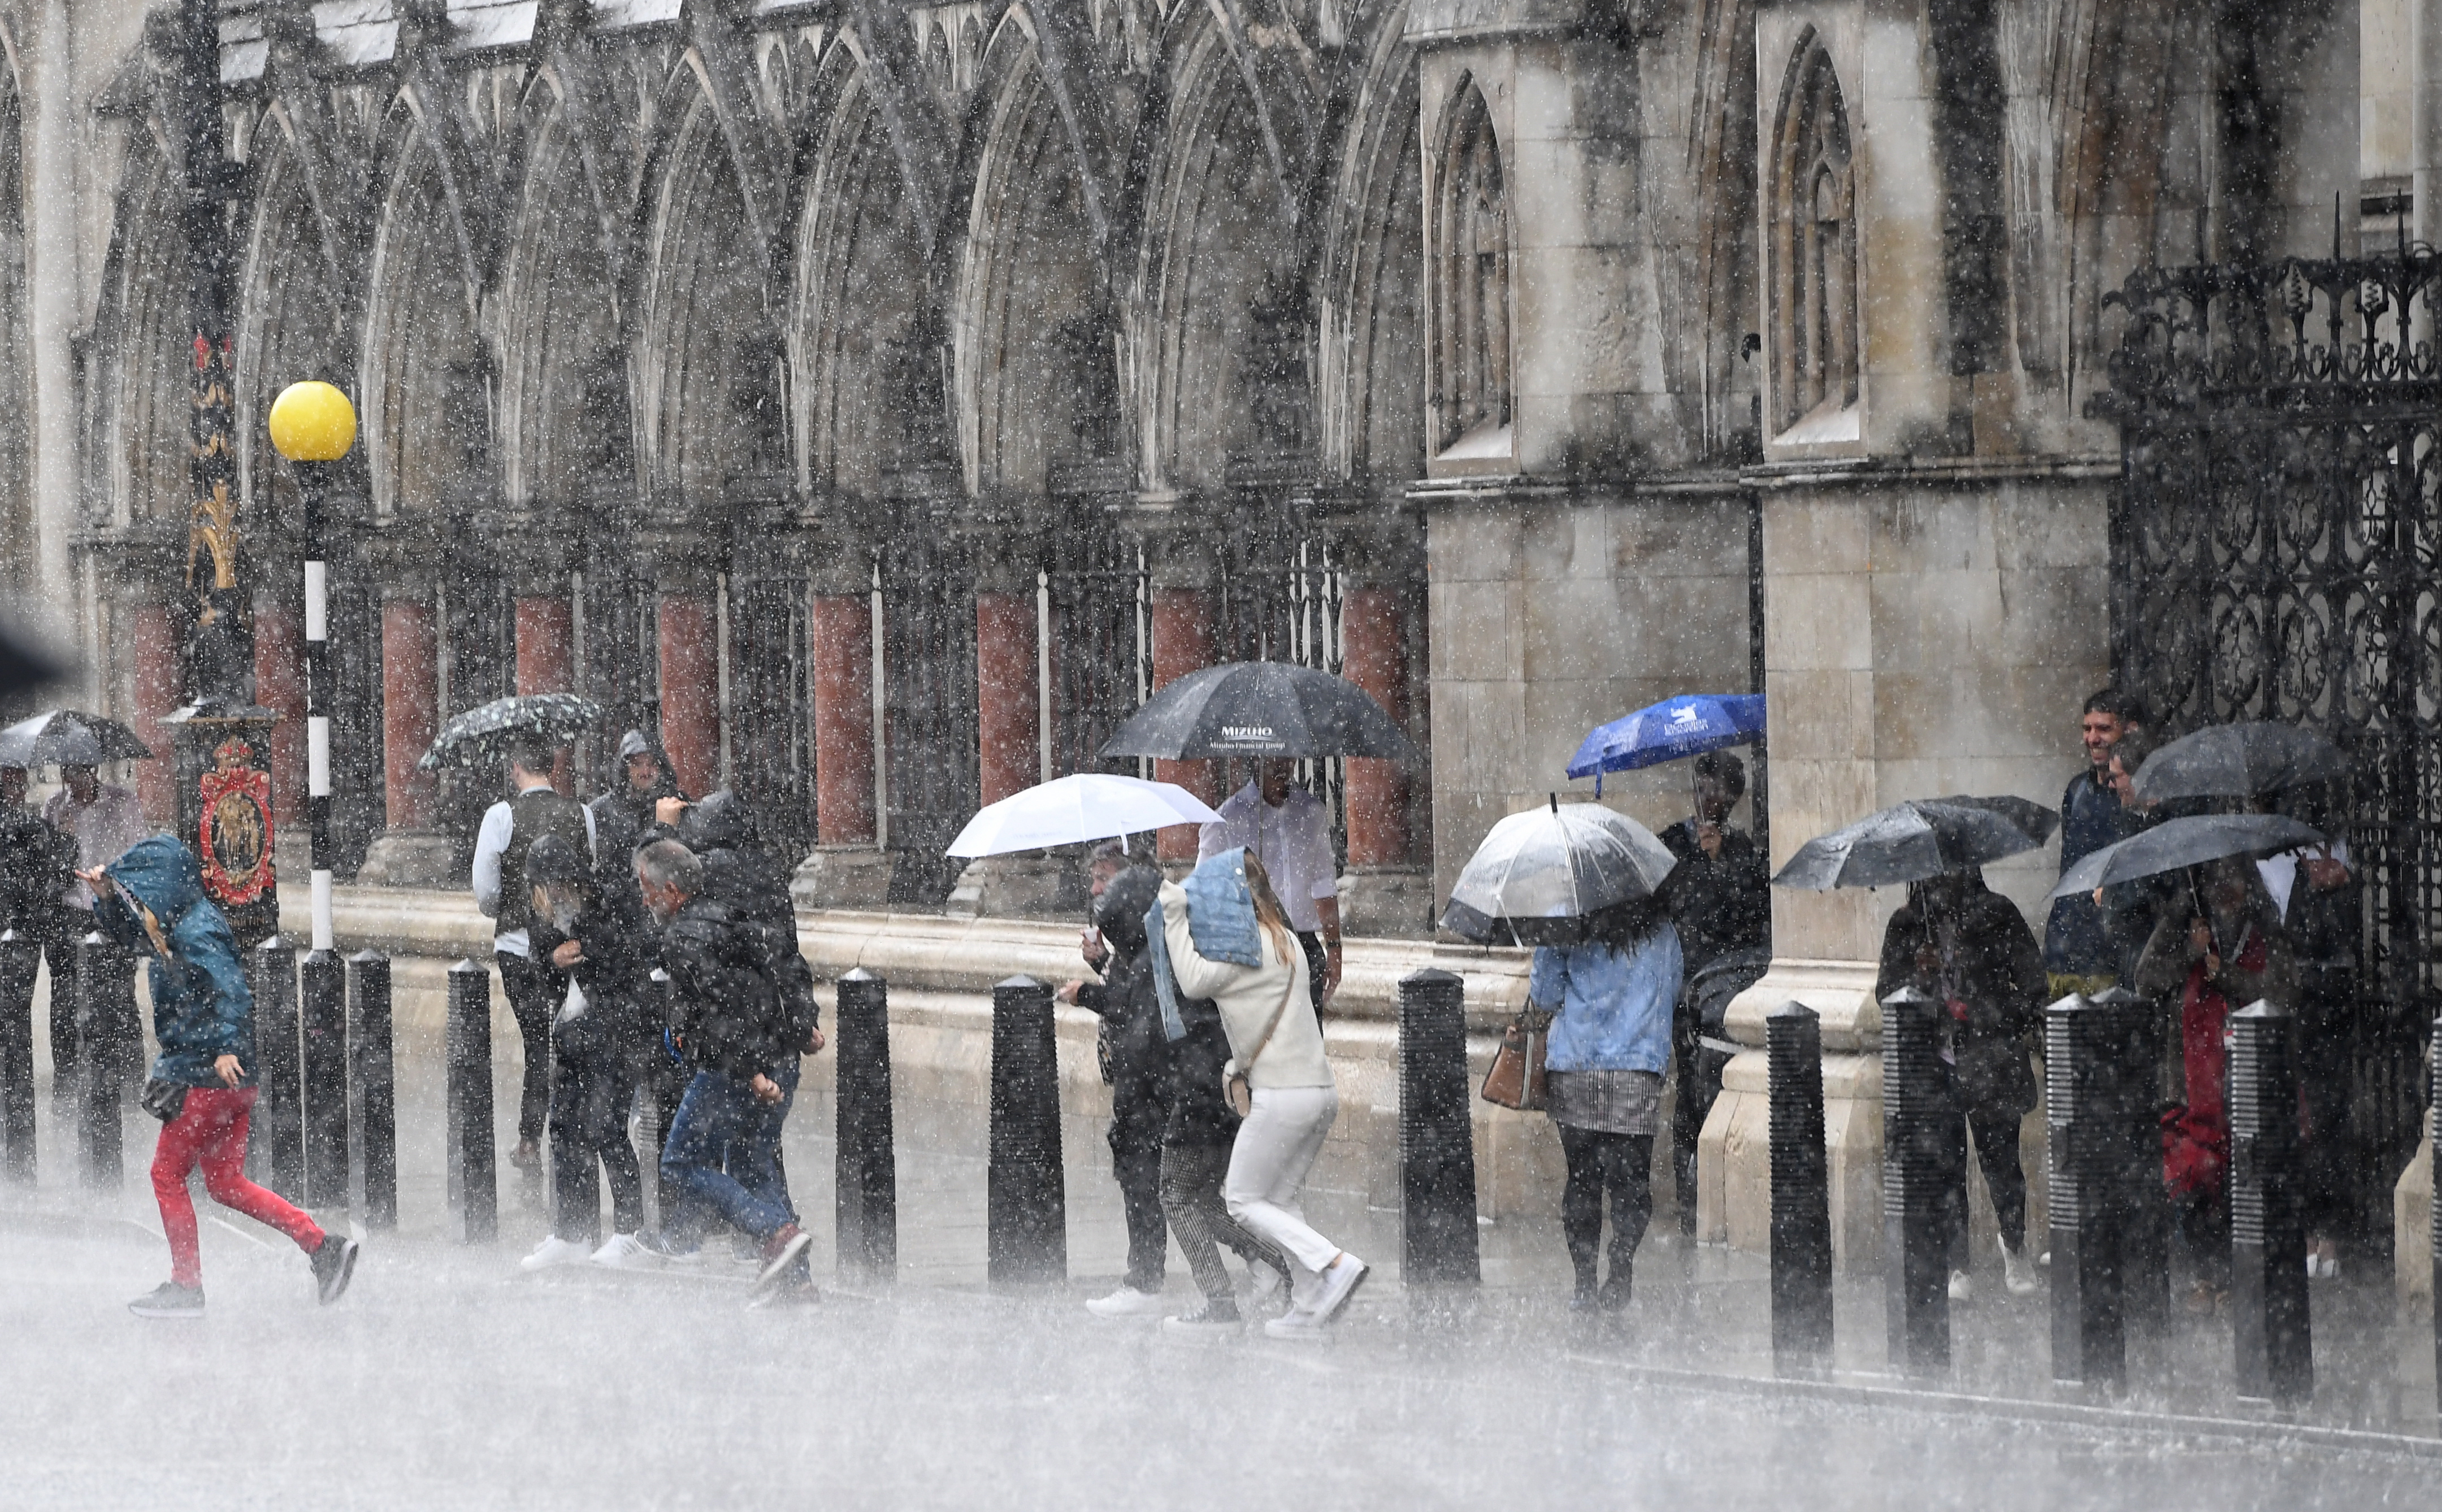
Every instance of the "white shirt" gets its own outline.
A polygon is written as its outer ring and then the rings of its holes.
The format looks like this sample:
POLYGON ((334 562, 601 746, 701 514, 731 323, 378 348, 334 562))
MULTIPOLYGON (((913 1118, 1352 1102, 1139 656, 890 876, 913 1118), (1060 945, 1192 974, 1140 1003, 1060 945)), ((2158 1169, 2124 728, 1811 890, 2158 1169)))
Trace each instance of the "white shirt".
MULTIPOLYGON (((484 916, 497 918, 499 910, 502 857, 514 832, 514 811, 509 801, 498 801, 486 811, 479 830, 472 865, 472 888, 478 907, 484 916)), ((521 928, 495 934, 495 951, 525 957, 532 954, 527 931, 521 928)), ((594 813, 590 806, 580 806, 588 834, 589 855, 597 840, 594 813)), ((522 792, 549 787, 545 782, 522 792)))
POLYGON ((1291 929, 1302 933, 1321 930, 1318 901, 1337 898, 1337 874, 1326 810, 1320 800, 1303 790, 1292 786, 1279 809, 1263 804, 1257 785, 1251 781, 1219 806, 1220 820, 1200 827, 1199 860, 1240 847, 1258 859, 1268 874, 1291 929))
MULTIPOLYGON (((90 804, 77 804, 64 785, 53 792, 44 806, 44 817, 61 830, 75 837, 79 850, 78 868, 86 869, 108 865, 154 830, 144 818, 137 795, 126 788, 98 782, 96 796, 90 804)), ((72 878, 62 898, 66 904, 90 911, 95 898, 84 883, 72 878)))
MULTIPOLYGON (((2324 848, 2320 846, 2290 850, 2257 862, 2259 874, 2273 902, 2276 917, 2286 920, 2289 902, 2295 884, 2301 860, 2308 857, 2311 850, 2314 859, 2321 859, 2324 848)), ((2329 846, 2330 858, 2349 866, 2351 859, 2345 840, 2335 839, 2329 846)))

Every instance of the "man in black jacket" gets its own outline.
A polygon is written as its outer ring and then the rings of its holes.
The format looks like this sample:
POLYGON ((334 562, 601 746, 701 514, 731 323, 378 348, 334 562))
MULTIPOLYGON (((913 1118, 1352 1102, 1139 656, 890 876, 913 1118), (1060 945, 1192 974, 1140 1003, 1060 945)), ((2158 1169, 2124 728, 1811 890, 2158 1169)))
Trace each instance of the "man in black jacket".
POLYGON ((777 1162, 782 1129, 797 1085, 800 1055, 818 1051, 823 1038, 811 1019, 793 1011, 772 966, 783 950, 766 927, 706 894, 704 865, 692 850, 673 840, 656 840, 636 852, 640 893, 661 929, 661 962, 670 980, 670 1039, 694 1070, 660 1159, 663 1178, 761 1243, 760 1285, 798 1277, 809 1240, 799 1228, 777 1162))
POLYGON ((625 1127, 645 1049, 659 1039, 659 1005, 648 977, 659 957, 633 888, 603 889, 584 857, 556 834, 537 839, 525 857, 524 877, 534 892, 530 938, 536 956, 570 976, 576 990, 565 999, 552 1025, 553 1076, 548 1121, 555 1195, 551 1234, 521 1264, 529 1270, 587 1261, 613 1267, 650 1266, 656 1255, 639 1241, 645 1214, 640 1165, 625 1127), (614 1230, 608 1243, 601 1240, 599 1196, 593 1168, 598 1157, 610 1190, 614 1230))
MULTIPOLYGON (((76 1021, 76 948, 83 932, 92 928, 90 916, 63 902, 78 858, 78 843, 24 803, 29 778, 26 768, 0 768, 0 931, 14 930, 22 941, 38 949, 50 964, 49 1034, 55 1068, 54 1103, 64 1121, 71 1077, 78 1059, 78 1032, 76 1021)), ((33 983, 30 975, 23 984, 28 1014, 33 983)), ((18 1005, 5 1005, 13 1013, 18 1005)))
POLYGON ((1150 962, 1143 917, 1157 896, 1162 874, 1150 865, 1134 865, 1118 844, 1104 844, 1089 862, 1094 909, 1092 925, 1083 933, 1083 955, 1104 979, 1098 985, 1072 979, 1059 989, 1059 1000, 1085 1007, 1102 1017, 1097 1046, 1103 1078, 1112 1090, 1113 1118, 1106 1134, 1129 1234, 1127 1273, 1120 1289, 1086 1303, 1100 1317, 1159 1316, 1168 1238, 1160 1199, 1161 1140, 1169 1111, 1168 1056, 1150 962))

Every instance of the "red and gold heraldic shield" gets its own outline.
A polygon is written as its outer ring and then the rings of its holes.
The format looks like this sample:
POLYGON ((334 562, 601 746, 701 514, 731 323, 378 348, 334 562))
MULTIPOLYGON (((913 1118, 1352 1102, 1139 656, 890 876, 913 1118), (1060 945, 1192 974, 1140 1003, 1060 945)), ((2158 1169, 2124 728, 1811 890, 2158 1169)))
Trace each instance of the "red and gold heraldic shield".
POLYGON ((273 877, 273 833, 268 774, 246 761, 250 754, 241 741, 227 741, 215 754, 215 769, 200 777, 201 821, 197 842, 205 890, 217 903, 238 905, 255 902, 264 894, 273 877))

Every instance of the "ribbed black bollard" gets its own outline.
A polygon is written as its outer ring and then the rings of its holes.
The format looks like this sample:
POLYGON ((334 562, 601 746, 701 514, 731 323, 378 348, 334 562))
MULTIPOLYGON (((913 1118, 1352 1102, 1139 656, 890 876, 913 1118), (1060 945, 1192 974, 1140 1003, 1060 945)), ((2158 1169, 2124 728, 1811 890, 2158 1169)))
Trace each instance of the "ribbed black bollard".
POLYGON ((1399 1140, 1402 1190, 1404 1279, 1409 1285, 1476 1285, 1481 1280, 1477 1227, 1477 1187, 1470 1121, 1471 1100, 1466 1057, 1463 978, 1447 971, 1428 967, 1399 981, 1399 1140))
POLYGON ((1938 1055, 1938 1004, 1914 989, 1904 989, 1882 1002, 1885 1126, 1884 1233, 1888 1345, 1891 1366, 1914 1376, 1946 1373, 1951 1362, 1947 1284, 1949 1266, 1943 1212, 1945 1196, 1940 1120, 1951 1115, 1941 1086, 1938 1055))
POLYGON ((2243 1398, 2295 1404, 2312 1396, 2313 1377, 2305 1221, 2303 1146, 2299 1127, 2299 1097, 2289 1013, 2261 999, 2229 1019, 2230 1185, 2232 1280, 2238 1394, 2243 1398))
POLYGON ((2170 1324, 2170 1235, 2172 1221, 2164 1182, 2159 1100, 2160 1070, 2169 1023, 2161 1010, 2123 987, 2115 986, 2088 999, 2093 1010, 2109 1015, 2111 1053, 2119 1065, 2113 1205, 2117 1222, 2123 1337, 2162 1338, 2170 1324))
POLYGON ((348 959, 349 1056, 348 1108, 355 1207, 371 1230, 394 1229, 397 1219, 397 1179, 392 964, 387 955, 368 949, 348 959))
POLYGON ((894 1131, 886 981, 859 968, 839 979, 834 1027, 836 1147, 836 1252, 840 1273, 870 1282, 888 1281, 895 1276, 897 1239, 894 1131))
POLYGON ((1773 1350, 1777 1372, 1793 1375, 1818 1374, 1830 1364, 1834 1340, 1832 1255, 1820 1023, 1817 1012, 1794 1000, 1766 1015, 1766 1033, 1771 1213, 1770 1245, 1773 1350))
POLYGON ((1048 987, 1027 976, 1015 976, 994 984, 987 1206, 988 1281, 993 1284, 1063 1282, 1066 1276, 1065 1182, 1052 996, 1048 987))
POLYGON ((302 1200, 303 1130, 301 1087, 301 1076, 295 952, 281 937, 273 934, 251 952, 251 988, 254 997, 255 1074, 260 1091, 251 1120, 249 1154, 260 1183, 293 1202, 302 1200))
POLYGON ((304 956, 300 964, 301 1079, 305 1206, 316 1209, 344 1209, 349 1201, 348 1103, 345 962, 335 951, 316 950, 304 956))
POLYGON ((458 1235, 465 1244, 488 1243, 497 1236, 498 1190, 492 1049, 492 1012, 489 972, 472 960, 463 960, 450 967, 446 1026, 446 1130, 450 1201, 458 1218, 458 1235))
POLYGON ((2053 1380, 2116 1392, 2125 1384, 2125 1363, 2120 1239, 2123 1208, 2120 1193, 2126 1084, 2123 1027, 2114 1010, 2074 993, 2048 1006, 2044 1023, 2050 1245, 2051 1368, 2053 1380))
POLYGON ((0 1137, 6 1139, 0 1150, 0 1169, 10 1182, 31 1185, 37 1177, 36 1104, 33 1061, 32 1002, 39 972, 40 943, 18 930, 0 931, 0 1137))
MULTIPOLYGON (((655 1183, 657 1222, 665 1232, 675 1226, 686 1201, 681 1188, 662 1175, 661 1157, 666 1146, 676 1114, 692 1075, 670 1052, 666 1032, 655 1034, 647 1061, 649 1071, 646 1084, 652 1095, 649 1153, 643 1157, 647 1171, 655 1183)), ((672 1022, 672 982, 666 972, 657 966, 649 975, 648 1003, 665 1031, 672 1022)))
POLYGON ((123 1183, 122 1129, 120 1115, 121 1050, 118 1043, 116 993, 133 993, 128 957, 97 930, 82 938, 78 955, 78 1017, 81 1052, 77 1089, 79 1143, 83 1181, 88 1190, 116 1193, 123 1183))

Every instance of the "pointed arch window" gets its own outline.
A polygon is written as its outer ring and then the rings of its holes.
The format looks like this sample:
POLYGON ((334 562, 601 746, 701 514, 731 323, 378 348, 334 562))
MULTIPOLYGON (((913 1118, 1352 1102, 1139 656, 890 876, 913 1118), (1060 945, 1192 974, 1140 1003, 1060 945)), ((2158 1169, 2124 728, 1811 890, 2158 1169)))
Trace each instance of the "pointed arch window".
POLYGON ((1507 209, 1502 162, 1487 103, 1479 89, 1469 82, 1455 106, 1443 157, 1438 220, 1440 327, 1436 366, 1437 450, 1452 449, 1462 443, 1489 442, 1511 424, 1510 262, 1507 209))
POLYGON ((1798 47, 1784 91, 1775 142, 1770 205, 1777 431, 1786 432, 1812 419, 1828 419, 1859 401, 1860 311, 1853 165, 1845 104, 1832 64, 1819 38, 1810 32, 1798 47))

